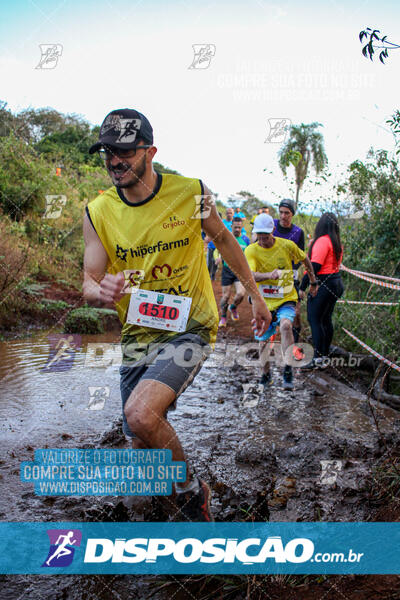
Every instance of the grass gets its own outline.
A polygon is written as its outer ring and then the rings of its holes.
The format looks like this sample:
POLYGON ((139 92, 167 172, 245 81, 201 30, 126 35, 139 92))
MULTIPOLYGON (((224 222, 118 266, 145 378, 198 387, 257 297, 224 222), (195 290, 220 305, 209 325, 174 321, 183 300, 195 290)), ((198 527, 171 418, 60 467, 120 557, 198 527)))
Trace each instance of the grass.
POLYGON ((373 488, 373 496, 380 502, 393 502, 400 506, 400 457, 388 457, 376 467, 372 474, 373 488))
POLYGON ((71 238, 64 248, 59 248, 56 243, 51 244, 49 239, 47 244, 39 242, 34 236, 25 232, 33 230, 25 227, 26 223, 33 221, 40 227, 40 217, 33 216, 17 223, 2 214, 0 220, 0 252, 2 267, 0 271, 0 330, 6 332, 37 322, 45 324, 49 316, 68 308, 68 303, 62 300, 53 301, 44 297, 43 290, 54 282, 62 280, 66 288, 75 290, 80 288, 81 284, 83 259, 83 244, 80 231, 75 234, 78 239, 71 238))

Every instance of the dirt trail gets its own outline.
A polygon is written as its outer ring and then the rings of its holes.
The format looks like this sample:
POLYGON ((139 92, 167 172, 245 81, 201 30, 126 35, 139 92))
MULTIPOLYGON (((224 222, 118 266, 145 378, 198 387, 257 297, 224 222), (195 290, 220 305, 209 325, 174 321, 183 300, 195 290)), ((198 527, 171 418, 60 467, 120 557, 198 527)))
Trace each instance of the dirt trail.
MULTIPOLYGON (((399 513, 376 514, 379 508, 371 495, 371 472, 387 461, 388 449, 400 448, 400 414, 391 408, 367 400, 360 386, 349 379, 350 373, 330 371, 310 374, 295 373, 295 389, 289 393, 282 390, 280 368, 273 366, 273 386, 261 394, 257 388, 258 364, 253 354, 245 365, 236 361, 230 368, 207 362, 193 384, 179 399, 176 410, 169 413, 169 419, 176 429, 191 463, 199 475, 209 481, 213 491, 212 510, 216 520, 227 521, 262 520, 281 521, 331 521, 398 520, 399 513), (379 424, 380 436, 371 413, 371 405, 379 424)), ((89 342, 118 341, 110 336, 83 336, 83 348, 70 371, 43 374, 41 368, 46 360, 47 342, 45 337, 0 344, 2 368, 0 417, 2 422, 0 518, 5 521, 114 521, 166 519, 159 504, 149 499, 35 497, 31 486, 19 481, 19 463, 24 460, 32 460, 34 449, 44 447, 120 447, 126 443, 115 420, 120 413, 118 367, 90 367, 85 365, 85 350, 89 342), (110 394, 102 411, 88 411, 89 386, 109 386, 110 394)), ((197 583, 174 583, 173 579, 160 578, 168 585, 155 594, 156 578, 123 576, 60 576, 56 578, 33 576, 3 577, 1 598, 71 600, 145 598, 154 593, 153 599, 201 597, 197 583)), ((321 578, 269 578, 259 584, 269 598, 375 598, 395 598, 396 577, 321 578)), ((218 338, 222 343, 236 337, 239 362, 241 345, 250 340, 251 307, 246 302, 240 310, 241 321, 230 325, 218 338)), ((238 584, 236 598, 246 598, 246 590, 238 584)))

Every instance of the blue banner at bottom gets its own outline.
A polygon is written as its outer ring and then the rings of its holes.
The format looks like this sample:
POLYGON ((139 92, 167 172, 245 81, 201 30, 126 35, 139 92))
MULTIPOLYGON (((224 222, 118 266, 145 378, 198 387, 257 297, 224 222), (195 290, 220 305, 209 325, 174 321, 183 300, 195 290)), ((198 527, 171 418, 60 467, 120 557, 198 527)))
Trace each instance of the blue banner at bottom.
POLYGON ((280 522, 268 523, 123 523, 52 522, 42 523, 22 522, 0 523, 0 574, 249 574, 400 574, 400 523, 334 523, 330 522, 304 523, 280 522))

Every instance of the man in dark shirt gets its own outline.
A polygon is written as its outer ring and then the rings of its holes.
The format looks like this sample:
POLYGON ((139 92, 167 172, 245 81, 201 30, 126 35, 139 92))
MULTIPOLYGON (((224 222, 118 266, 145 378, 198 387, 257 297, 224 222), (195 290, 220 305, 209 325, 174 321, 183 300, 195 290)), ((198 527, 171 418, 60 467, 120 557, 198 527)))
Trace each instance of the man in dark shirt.
MULTIPOLYGON (((293 224, 292 220, 295 213, 295 205, 293 201, 289 199, 284 199, 280 202, 279 209, 279 219, 274 219, 275 227, 273 234, 275 237, 279 237, 291 240, 304 252, 305 247, 305 240, 304 231, 299 227, 293 224)), ((300 296, 296 306, 296 316, 293 325, 293 334, 295 344, 299 341, 301 328, 300 305, 300 296)), ((299 292, 299 281, 298 270, 301 263, 293 264, 294 280, 295 289, 299 292)), ((303 351, 295 345, 293 350, 293 355, 296 360, 301 360, 305 357, 303 351)))

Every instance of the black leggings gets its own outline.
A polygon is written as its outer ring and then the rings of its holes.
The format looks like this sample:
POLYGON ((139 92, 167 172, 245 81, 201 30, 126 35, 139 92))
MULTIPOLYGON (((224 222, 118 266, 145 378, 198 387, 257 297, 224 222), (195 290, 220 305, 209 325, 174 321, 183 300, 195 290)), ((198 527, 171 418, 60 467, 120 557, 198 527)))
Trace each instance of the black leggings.
POLYGON ((333 337, 333 331, 332 316, 336 301, 342 296, 344 289, 341 277, 338 273, 331 274, 317 275, 321 283, 315 298, 308 294, 307 312, 308 320, 311 326, 314 349, 314 357, 328 356, 330 347, 333 337))

